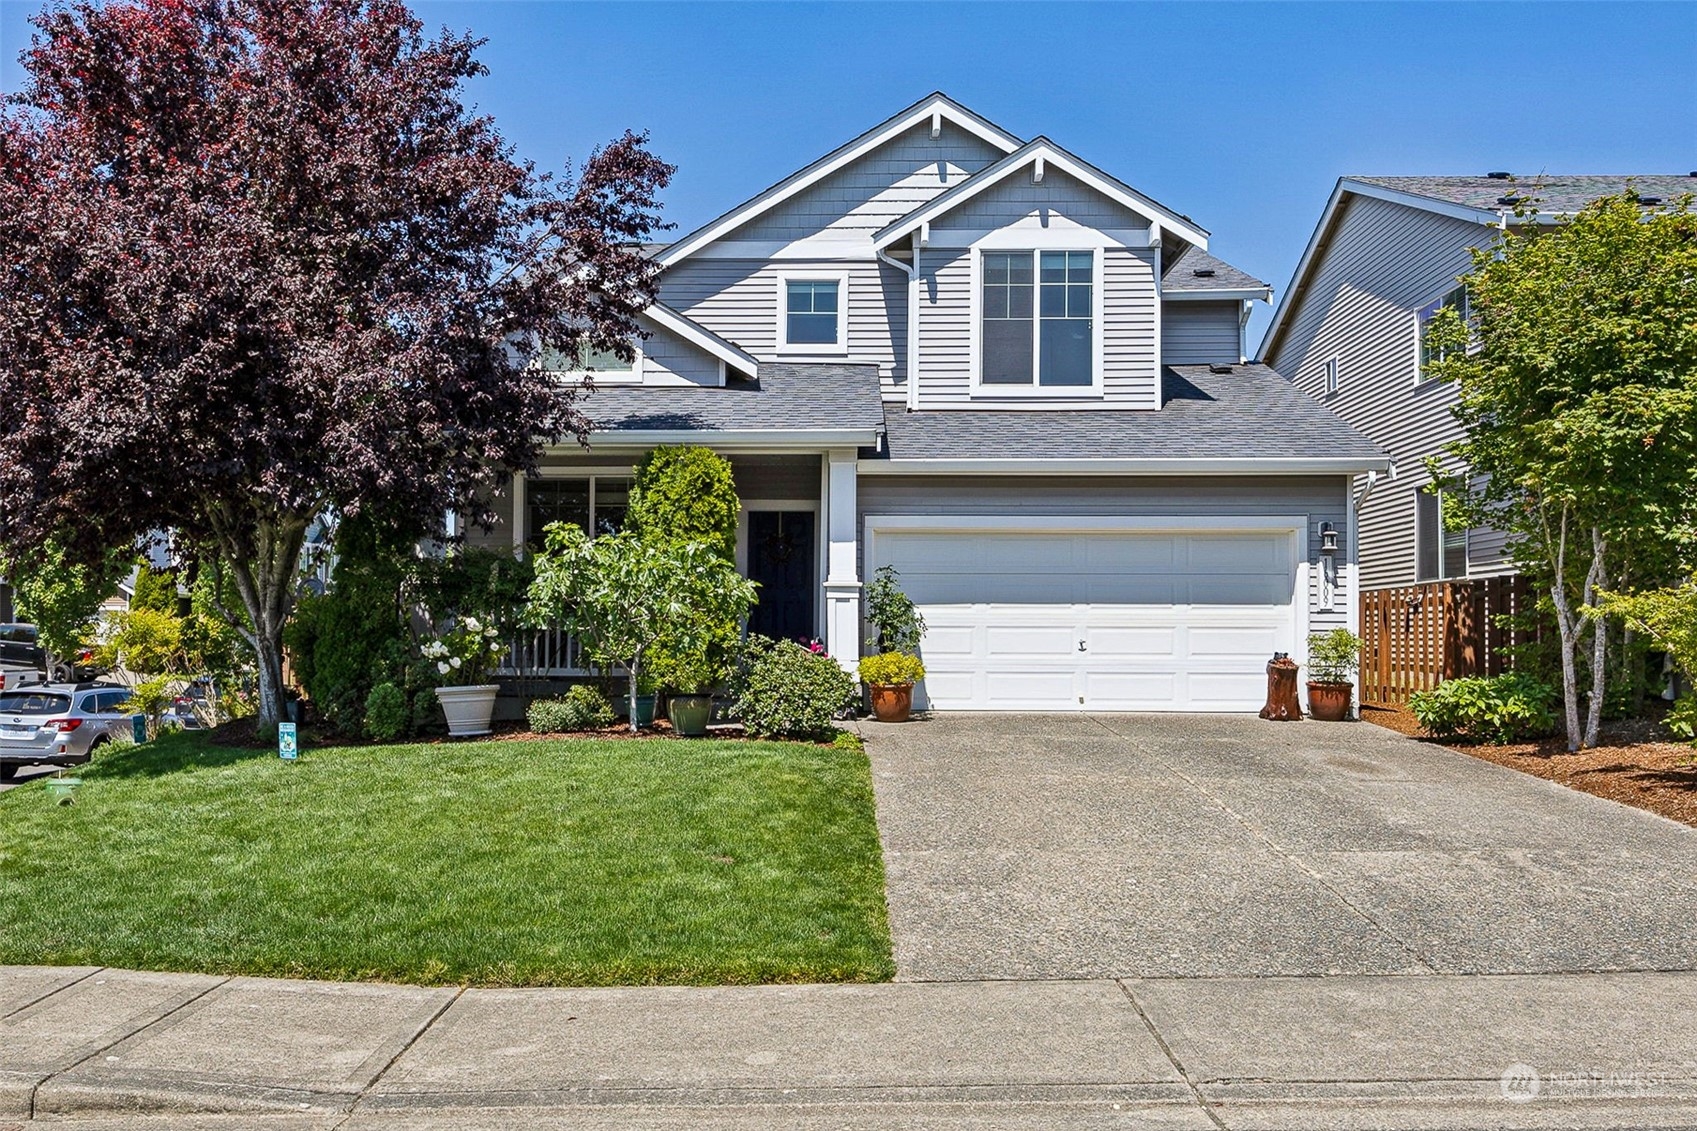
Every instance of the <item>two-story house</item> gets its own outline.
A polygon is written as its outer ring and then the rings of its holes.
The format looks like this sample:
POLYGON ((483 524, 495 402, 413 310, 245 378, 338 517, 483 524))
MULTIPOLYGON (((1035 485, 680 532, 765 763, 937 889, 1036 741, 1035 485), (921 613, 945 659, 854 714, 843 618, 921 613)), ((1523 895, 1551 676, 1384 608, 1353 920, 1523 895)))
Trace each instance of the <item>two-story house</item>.
POLYGON ((1456 389, 1426 376, 1425 324, 1444 305, 1466 310, 1467 296, 1459 278, 1471 270, 1473 248, 1490 248, 1506 226, 1519 231, 1547 228, 1603 196, 1633 189, 1646 207, 1655 207, 1697 190, 1697 176, 1541 176, 1516 178, 1505 172, 1478 177, 1344 177, 1338 181, 1263 339, 1259 356, 1386 451, 1394 459, 1394 477, 1364 476, 1357 489, 1362 587, 1371 590, 1431 581, 1486 577, 1513 571, 1500 531, 1444 529, 1442 493, 1432 491, 1427 460, 1439 456, 1448 476, 1462 470, 1444 455, 1461 432, 1452 415, 1456 389))
POLYGON ((596 426, 588 446, 550 453, 540 475, 513 483, 498 541, 535 545, 546 522, 565 518, 602 531, 621 523, 634 461, 655 444, 703 443, 730 458, 744 509, 738 563, 762 588, 750 628, 773 635, 815 637, 851 666, 864 640, 861 586, 876 568, 891 564, 927 620, 921 702, 943 709, 1256 710, 1265 699, 1265 664, 1276 650, 1301 655, 1309 630, 1349 623, 1356 607, 1351 478, 1388 465, 1376 446, 1268 368, 1244 362, 1242 336, 1249 303, 1270 298, 1267 286, 1214 257, 1202 226, 1041 137, 1023 141, 941 94, 931 95, 656 253, 664 271, 635 364, 585 357, 597 387, 583 404, 596 426))

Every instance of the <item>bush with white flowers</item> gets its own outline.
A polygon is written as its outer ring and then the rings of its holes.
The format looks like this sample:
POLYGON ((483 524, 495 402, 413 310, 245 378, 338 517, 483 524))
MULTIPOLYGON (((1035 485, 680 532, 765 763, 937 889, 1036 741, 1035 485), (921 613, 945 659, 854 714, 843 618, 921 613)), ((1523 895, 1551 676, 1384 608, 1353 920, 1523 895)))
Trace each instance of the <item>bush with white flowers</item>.
POLYGON ((422 644, 421 654, 432 663, 442 686, 469 686, 484 684, 507 651, 507 643, 498 627, 473 616, 466 616, 458 620, 450 630, 422 644))

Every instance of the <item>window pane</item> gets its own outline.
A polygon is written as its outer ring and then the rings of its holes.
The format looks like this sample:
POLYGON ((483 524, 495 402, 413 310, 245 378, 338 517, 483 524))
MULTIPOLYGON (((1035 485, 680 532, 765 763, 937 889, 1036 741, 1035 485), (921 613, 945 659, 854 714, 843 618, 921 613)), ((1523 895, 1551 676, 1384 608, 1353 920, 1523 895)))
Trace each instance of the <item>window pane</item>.
POLYGON ((1417 580, 1424 581, 1438 579, 1440 572, 1439 548, 1440 544, 1440 509, 1438 496, 1418 488, 1415 493, 1416 511, 1416 568, 1417 580))
MULTIPOLYGON (((1467 547, 1468 533, 1466 529, 1452 530, 1445 528, 1442 532, 1442 576, 1447 579, 1465 578, 1467 574, 1467 547)), ((1438 499, 1440 520, 1444 512, 1443 497, 1441 493, 1438 499)))
POLYGON ((554 522, 570 522, 587 531, 590 525, 589 500, 590 485, 588 478, 530 478, 526 484, 527 524, 525 543, 534 548, 541 548, 545 542, 545 527, 554 522))
POLYGON ((1041 287, 1042 297, 1041 310, 1043 318, 1065 318, 1067 314, 1067 288, 1062 285, 1045 284, 1041 287))
POLYGON ((625 360, 610 351, 595 350, 586 347, 582 354, 582 365, 584 369, 599 372, 629 372, 633 370, 634 362, 625 360))
POLYGON ((987 320, 983 324, 983 337, 982 382, 986 384, 1007 384, 1028 385, 1032 384, 1032 322, 1028 319, 987 320))
POLYGON ((1075 284, 1067 287, 1067 316, 1074 318, 1088 318, 1092 316, 1092 292, 1093 288, 1089 285, 1081 285, 1075 284))
POLYGON ((1008 268, 1009 258, 1006 254, 998 253, 987 253, 984 258, 984 280, 986 284, 999 283, 1004 284, 1008 282, 1008 268))
POLYGON ((793 313, 812 313, 812 293, 810 284, 790 282, 787 286, 787 311, 793 313))
POLYGON ((595 533, 599 535, 616 533, 624 526, 629 504, 630 480, 619 478, 595 477, 594 511, 595 533))
POLYGON ((1065 319, 1061 320, 1045 320, 1042 327, 1042 359, 1040 383, 1045 386, 1088 386, 1093 383, 1092 364, 1092 321, 1087 319, 1065 319))
POLYGON ((1017 252, 1008 254, 1009 274, 1009 282, 1013 284, 1031 284, 1033 280, 1033 258, 1030 252, 1017 252))
POLYGON ((1008 302, 1008 288, 1004 286, 985 286, 984 291, 984 317, 994 319, 1006 319, 1009 315, 1008 302))
POLYGON ((1028 284, 1007 287, 1008 300, 1008 317, 1026 320, 1033 318, 1033 287, 1028 284))
POLYGON ((835 344, 837 340, 837 315, 833 313, 790 313, 788 318, 787 341, 792 344, 835 344))
POLYGON ((1063 252, 1042 252, 1040 255, 1041 283, 1057 283, 1066 281, 1067 269, 1067 254, 1063 252))
POLYGON ((838 309, 838 284, 834 282, 816 282, 812 284, 813 304, 814 313, 836 313, 838 309))

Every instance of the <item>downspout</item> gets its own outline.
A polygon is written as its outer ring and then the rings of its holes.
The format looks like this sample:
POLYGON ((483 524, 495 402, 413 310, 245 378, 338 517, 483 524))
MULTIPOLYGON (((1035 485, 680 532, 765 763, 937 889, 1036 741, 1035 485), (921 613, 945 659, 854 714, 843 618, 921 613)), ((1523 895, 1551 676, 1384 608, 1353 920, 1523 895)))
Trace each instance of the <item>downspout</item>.
POLYGON ((917 381, 918 302, 918 266, 919 248, 915 241, 913 253, 914 262, 910 265, 890 257, 883 249, 875 251, 876 259, 901 271, 908 279, 906 354, 904 359, 907 409, 912 412, 918 408, 917 381))

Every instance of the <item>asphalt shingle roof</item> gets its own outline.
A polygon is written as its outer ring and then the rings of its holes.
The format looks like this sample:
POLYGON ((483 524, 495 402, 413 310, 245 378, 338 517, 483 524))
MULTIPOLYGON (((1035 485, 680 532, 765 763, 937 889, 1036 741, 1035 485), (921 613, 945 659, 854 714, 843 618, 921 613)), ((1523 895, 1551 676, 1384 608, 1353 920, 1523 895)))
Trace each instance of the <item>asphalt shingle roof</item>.
POLYGON ((870 364, 800 364, 762 363, 755 380, 733 380, 725 386, 601 386, 579 403, 582 411, 596 425, 596 431, 862 429, 878 428, 884 423, 877 365, 870 364))
POLYGON ((1617 175, 1566 175, 1530 174, 1506 180, 1485 177, 1427 176, 1352 176, 1347 179, 1445 202, 1495 212, 1510 206, 1500 203, 1501 198, 1512 196, 1530 197, 1539 213, 1573 213, 1600 197, 1621 193, 1629 183, 1640 196, 1658 197, 1667 204, 1688 193, 1697 193, 1697 177, 1686 175, 1621 174, 1617 175))
POLYGON ((1214 373, 1209 365, 1168 366, 1163 373, 1163 407, 1158 411, 901 411, 893 405, 887 415, 887 453, 891 459, 1290 458, 1384 458, 1379 447, 1266 365, 1250 364, 1232 366, 1229 373, 1214 373))
POLYGON ((1190 246, 1168 267, 1162 278, 1162 292, 1224 290, 1249 290, 1267 288, 1269 284, 1253 277, 1196 246, 1190 246), (1198 270, 1214 272, 1211 276, 1197 274, 1198 270))

